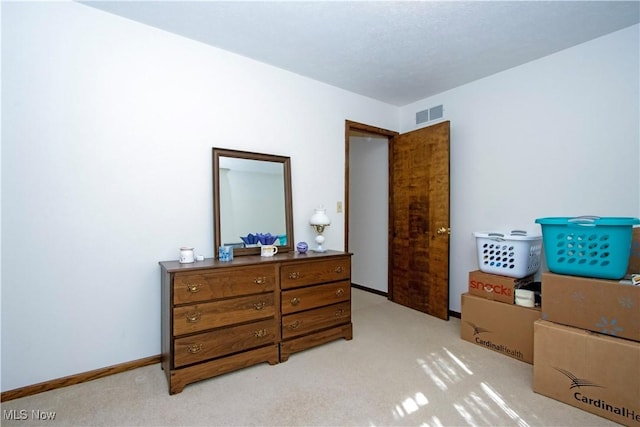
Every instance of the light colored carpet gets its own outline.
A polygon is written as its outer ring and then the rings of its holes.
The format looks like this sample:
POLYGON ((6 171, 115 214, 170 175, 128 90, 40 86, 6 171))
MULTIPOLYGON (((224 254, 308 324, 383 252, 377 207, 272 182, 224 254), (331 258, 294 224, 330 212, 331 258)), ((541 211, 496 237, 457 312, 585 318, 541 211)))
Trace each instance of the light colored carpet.
POLYGON ((342 340, 292 355, 287 362, 272 366, 262 364, 187 386, 182 393, 170 397, 164 375, 158 364, 86 383, 3 403, 3 426, 355 426, 604 426, 617 424, 532 392, 532 366, 460 339, 460 320, 454 318, 446 322, 390 302, 384 297, 354 289, 352 303, 354 334, 353 341, 342 340), (55 419, 47 421, 34 420, 32 411, 55 412, 55 419), (8 420, 6 414, 10 410, 25 411, 27 420, 8 420))

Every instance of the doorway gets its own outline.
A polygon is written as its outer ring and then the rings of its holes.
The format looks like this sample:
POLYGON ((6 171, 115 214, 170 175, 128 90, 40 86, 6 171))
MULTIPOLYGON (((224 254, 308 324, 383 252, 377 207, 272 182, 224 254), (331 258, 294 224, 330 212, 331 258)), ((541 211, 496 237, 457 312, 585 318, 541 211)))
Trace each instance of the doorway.
POLYGON ((346 121, 345 144, 346 149, 345 182, 345 250, 353 253, 352 268, 352 279, 354 286, 385 295, 392 301, 443 319, 448 319, 449 293, 448 273, 449 261, 449 122, 444 122, 403 134, 353 122, 346 121))
POLYGON ((352 253, 352 283, 354 287, 382 295, 388 296, 388 258, 389 200, 389 160, 390 140, 396 132, 347 121, 345 140, 346 153, 345 194, 345 250, 352 253))
POLYGON ((349 140, 350 161, 349 168, 349 182, 350 190, 348 226, 349 234, 348 251, 354 254, 352 258, 352 283, 367 290, 384 295, 388 295, 388 244, 387 231, 389 220, 388 214, 389 180, 388 172, 389 156, 389 138, 377 135, 362 136, 352 135, 349 140))

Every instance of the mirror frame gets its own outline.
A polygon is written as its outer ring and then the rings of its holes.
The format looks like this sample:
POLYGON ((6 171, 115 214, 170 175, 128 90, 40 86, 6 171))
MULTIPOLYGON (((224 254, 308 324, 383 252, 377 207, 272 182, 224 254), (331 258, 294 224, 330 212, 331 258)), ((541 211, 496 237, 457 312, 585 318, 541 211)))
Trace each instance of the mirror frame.
MULTIPOLYGON (((213 147, 212 151, 213 173, 213 188, 214 244, 214 258, 218 259, 218 249, 221 245, 220 200, 220 181, 219 177, 220 167, 220 157, 226 157, 280 163, 283 165, 284 194, 285 206, 285 221, 287 240, 287 244, 278 246, 278 252, 288 252, 294 249, 292 205, 291 165, 290 157, 235 150, 213 147)), ((234 247, 234 256, 256 255, 260 255, 260 247, 248 248, 240 248, 234 247)))

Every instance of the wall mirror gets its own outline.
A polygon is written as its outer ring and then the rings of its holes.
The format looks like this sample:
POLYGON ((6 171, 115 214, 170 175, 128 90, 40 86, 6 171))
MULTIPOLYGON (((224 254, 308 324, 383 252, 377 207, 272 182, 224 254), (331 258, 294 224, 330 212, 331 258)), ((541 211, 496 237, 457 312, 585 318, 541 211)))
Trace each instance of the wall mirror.
POLYGON ((260 254, 260 243, 257 236, 268 242, 270 235, 274 245, 278 246, 278 252, 287 252, 293 250, 294 241, 293 232, 290 157, 217 148, 213 148, 214 255, 217 259, 218 247, 225 245, 234 246, 234 256, 260 254))

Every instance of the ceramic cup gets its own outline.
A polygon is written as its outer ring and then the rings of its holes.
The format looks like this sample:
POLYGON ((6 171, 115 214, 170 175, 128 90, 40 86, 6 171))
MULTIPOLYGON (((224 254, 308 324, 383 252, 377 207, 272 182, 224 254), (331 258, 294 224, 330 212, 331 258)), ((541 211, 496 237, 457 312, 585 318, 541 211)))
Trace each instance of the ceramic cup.
POLYGON ((278 250, 277 246, 273 245, 265 245, 261 246, 261 256, 266 257, 275 256, 273 255, 277 254, 278 250))
POLYGON ((194 251, 194 247, 188 247, 184 246, 180 248, 180 255, 179 262, 182 263, 193 263, 195 259, 194 251))

